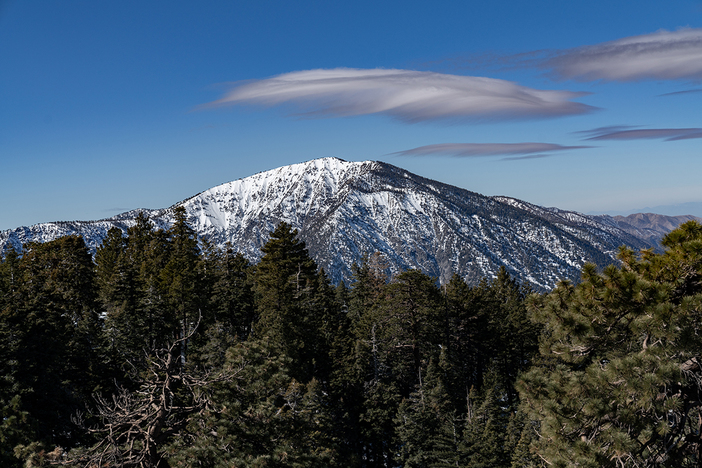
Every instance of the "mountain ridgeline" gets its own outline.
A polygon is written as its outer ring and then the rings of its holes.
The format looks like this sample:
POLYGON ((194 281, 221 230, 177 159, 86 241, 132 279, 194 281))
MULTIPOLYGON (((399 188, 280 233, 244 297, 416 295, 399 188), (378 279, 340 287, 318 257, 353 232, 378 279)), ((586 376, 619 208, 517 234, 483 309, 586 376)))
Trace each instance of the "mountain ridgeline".
POLYGON ((621 229, 614 218, 590 216, 554 208, 545 208, 507 197, 489 197, 421 177, 389 164, 374 161, 348 162, 334 158, 325 158, 275 169, 214 187, 165 209, 130 211, 104 220, 47 223, 0 232, 0 250, 12 245, 19 252, 22 244, 31 241, 45 242, 68 234, 80 234, 93 251, 100 245, 112 226, 125 231, 134 224, 138 214, 143 211, 158 228, 168 229, 173 223, 175 207, 185 207, 188 222, 201 237, 222 248, 228 243, 252 262, 258 261, 269 234, 282 220, 298 229, 313 258, 335 283, 352 278, 351 266, 378 251, 384 255, 390 274, 416 268, 446 283, 455 272, 470 284, 475 284, 482 278, 494 278, 502 265, 516 279, 538 290, 550 290, 562 279, 578 279, 583 263, 590 262, 602 267, 615 261, 618 248, 623 245, 636 249, 655 247, 655 239, 636 235, 621 229))

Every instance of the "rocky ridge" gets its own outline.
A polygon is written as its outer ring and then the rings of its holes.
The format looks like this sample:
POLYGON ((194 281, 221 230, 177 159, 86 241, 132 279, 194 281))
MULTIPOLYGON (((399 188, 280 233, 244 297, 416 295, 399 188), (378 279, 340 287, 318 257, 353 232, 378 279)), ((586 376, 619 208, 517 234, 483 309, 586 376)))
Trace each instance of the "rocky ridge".
POLYGON ((649 239, 626 231, 610 220, 554 208, 546 208, 508 197, 489 197, 421 177, 389 164, 374 161, 348 162, 334 158, 324 158, 267 171, 214 187, 165 209, 133 210, 104 220, 46 223, 0 232, 0 250, 12 244, 17 250, 27 241, 45 242, 67 234, 82 234, 91 249, 96 249, 111 227, 127 229, 141 210, 159 227, 167 229, 173 223, 173 208, 184 206, 189 222, 201 237, 223 248, 227 242, 254 262, 260 258, 260 247, 267 242, 269 233, 282 220, 298 229, 311 254, 335 282, 352 278, 351 265, 376 251, 383 253, 392 273, 415 267, 445 283, 455 272, 472 283, 491 277, 503 266, 514 276, 540 290, 550 289, 561 279, 577 279, 583 263, 590 261, 602 266, 614 262, 619 246, 626 245, 637 250, 655 245, 649 239))

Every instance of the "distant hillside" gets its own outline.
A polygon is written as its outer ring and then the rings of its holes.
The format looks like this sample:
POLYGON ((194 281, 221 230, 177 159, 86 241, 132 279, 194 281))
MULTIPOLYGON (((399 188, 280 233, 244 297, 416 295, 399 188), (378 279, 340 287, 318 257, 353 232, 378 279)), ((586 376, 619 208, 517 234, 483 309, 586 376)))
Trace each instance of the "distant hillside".
POLYGON ((600 214, 609 215, 613 217, 617 215, 626 216, 633 214, 646 213, 654 213, 674 217, 686 215, 691 215, 702 219, 702 202, 687 202, 673 205, 661 205, 625 211, 609 211, 594 213, 587 213, 591 215, 598 215, 600 214))
POLYGON ((702 223, 702 218, 690 215, 674 216, 669 216, 651 213, 636 213, 626 216, 607 216, 609 215, 595 216, 606 222, 612 222, 619 228, 628 233, 660 248, 660 240, 668 233, 685 222, 694 220, 702 223))

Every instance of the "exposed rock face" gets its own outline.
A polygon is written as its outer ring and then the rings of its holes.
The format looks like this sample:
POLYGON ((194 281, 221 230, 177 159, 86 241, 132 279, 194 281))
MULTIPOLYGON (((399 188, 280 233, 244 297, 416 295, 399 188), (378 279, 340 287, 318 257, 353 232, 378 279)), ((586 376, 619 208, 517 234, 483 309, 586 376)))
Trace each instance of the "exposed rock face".
POLYGON ((283 167, 217 186, 166 209, 132 211, 101 221, 47 223, 0 232, 0 248, 10 244, 19 249, 22 243, 34 240, 43 242, 68 234, 82 234, 91 248, 96 249, 112 225, 125 230, 132 225, 139 211, 144 211, 160 229, 169 227, 173 221, 173 208, 183 205, 188 213, 188 220, 201 237, 223 247, 228 241, 253 262, 260 258, 260 247, 267 242, 269 233, 282 220, 298 229, 311 254, 335 282, 351 278, 350 265, 377 251, 383 252, 393 272, 416 267, 444 282, 455 272, 473 283, 485 277, 493 277, 502 265, 513 275, 540 290, 551 289, 561 278, 577 279, 583 263, 590 261, 602 266, 615 261, 618 246, 625 245, 638 249, 650 247, 653 243, 635 233, 622 230, 615 221, 552 208, 545 208, 507 197, 488 197, 421 177, 394 166, 379 162, 347 162, 332 157, 283 167))

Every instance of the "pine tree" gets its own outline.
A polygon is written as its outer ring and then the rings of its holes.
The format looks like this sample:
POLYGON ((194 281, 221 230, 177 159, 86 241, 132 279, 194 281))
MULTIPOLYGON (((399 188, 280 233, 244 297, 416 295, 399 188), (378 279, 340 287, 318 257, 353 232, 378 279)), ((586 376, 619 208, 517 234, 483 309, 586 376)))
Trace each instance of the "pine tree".
POLYGON ((100 360, 97 354, 99 319, 95 292, 94 273, 92 259, 82 238, 77 236, 68 236, 44 244, 32 243, 26 245, 21 258, 16 264, 16 288, 9 305, 3 311, 3 334, 9 332, 12 338, 3 360, 17 371, 10 370, 12 391, 19 399, 12 398, 11 403, 15 416, 26 415, 38 440, 48 443, 77 444, 75 430, 70 421, 70 416, 79 410, 84 410, 92 392, 99 390, 104 383, 100 360))
POLYGON ((362 398, 362 385, 357 378, 354 357, 355 340, 351 330, 351 321, 348 315, 349 292, 342 281, 335 290, 335 300, 334 315, 330 315, 324 326, 327 334, 329 375, 327 385, 332 415, 336 423, 332 427, 333 436, 338 442, 339 458, 346 461, 345 466, 359 466, 360 460, 359 433, 358 415, 362 398))
MULTIPOLYGON (((163 292, 164 304, 167 311, 166 322, 174 329, 178 329, 178 338, 190 336, 191 332, 201 316, 202 302, 200 295, 202 282, 197 269, 200 252, 196 232, 187 224, 185 207, 179 206, 174 209, 175 222, 167 232, 169 249, 168 259, 163 268, 159 273, 160 287, 163 292)), ((180 353, 182 363, 185 362, 188 344, 188 340, 182 340, 180 353)))
POLYGON ((180 330, 179 317, 167 304, 167 295, 164 289, 165 283, 162 273, 170 259, 171 249, 168 233, 160 229, 153 230, 148 218, 144 217, 141 221, 137 218, 137 224, 128 231, 129 236, 127 248, 127 253, 130 261, 137 269, 138 299, 138 308, 141 318, 141 325, 144 331, 141 335, 144 339, 145 345, 142 350, 160 349, 167 346, 178 334, 180 330))
POLYGON ((351 269, 354 275, 354 280, 349 299, 349 316, 353 323, 362 326, 361 321, 368 312, 375 307, 382 296, 386 285, 389 279, 386 273, 387 265, 383 258, 381 253, 376 252, 369 258, 365 258, 361 265, 354 264, 351 269))
POLYGON ((399 441, 396 434, 395 419, 402 399, 407 398, 422 380, 422 376, 431 357, 438 357, 441 325, 441 303, 438 289, 432 279, 417 271, 408 271, 399 275, 387 285, 383 279, 383 268, 374 268, 364 265, 357 271, 361 274, 352 292, 352 306, 356 315, 352 319, 353 334, 356 338, 355 361, 356 384, 363 399, 359 406, 359 420, 360 447, 364 452, 365 466, 379 466, 397 457, 399 441), (358 294, 355 290, 357 283, 361 289, 358 294))
POLYGON ((663 255, 645 251, 639 256, 628 250, 621 251, 622 267, 609 266, 600 274, 592 264, 583 268, 581 283, 576 286, 563 282, 549 295, 534 299, 532 304, 537 318, 546 326, 541 345, 541 362, 521 379, 519 387, 523 400, 527 402, 533 418, 539 420, 541 437, 536 446, 538 456, 555 465, 672 467, 699 466, 702 452, 700 403, 702 367, 698 357, 702 342, 700 330, 702 303, 702 228, 698 223, 686 223, 668 235, 663 242, 668 249, 663 255))
POLYGON ((539 326, 532 322, 527 312, 525 299, 530 292, 529 288, 522 288, 508 273, 503 265, 498 272, 497 277, 492 281, 484 292, 487 296, 486 304, 489 309, 488 333, 491 338, 489 343, 490 365, 491 371, 497 379, 497 384, 504 395, 507 405, 511 410, 515 410, 518 405, 518 393, 515 389, 514 385, 520 372, 531 365, 533 356, 538 352, 538 337, 541 331, 539 326))
POLYGON ((292 375, 301 382, 308 382, 315 374, 315 344, 318 339, 319 323, 309 306, 319 284, 316 264, 309 256, 304 243, 297 238, 297 232, 288 223, 280 223, 270 235, 270 240, 260 249, 264 255, 256 267, 254 278, 254 288, 259 318, 255 326, 254 332, 257 337, 266 337, 282 349, 292 360, 292 375))
POLYGON ((250 337, 255 319, 255 306, 252 285, 252 265, 239 253, 234 253, 230 244, 222 251, 204 241, 199 267, 201 277, 203 308, 203 331, 193 338, 191 358, 198 362, 206 362, 223 364, 226 350, 241 340, 245 340, 250 337))
POLYGON ((443 330, 440 295, 434 280, 417 270, 410 270, 397 275, 385 289, 385 294, 375 317, 375 322, 388 362, 404 396, 408 396, 411 390, 417 385, 421 385, 421 375, 431 357, 437 358, 443 330))
POLYGON ((537 458, 531 451, 531 446, 537 435, 534 425, 534 421, 529 421, 524 411, 518 411, 513 417, 511 422, 514 432, 508 432, 513 438, 507 449, 507 453, 511 454, 511 463, 510 468, 536 468, 541 466, 540 462, 537 458))
POLYGON ((251 275, 252 267, 249 261, 240 253, 234 253, 231 245, 227 245, 225 249, 217 259, 214 265, 212 295, 210 301, 214 322, 219 323, 231 334, 245 340, 251 333, 253 324, 255 320, 255 309, 253 288, 251 275))
POLYGON ((17 288, 18 272, 20 257, 14 248, 10 248, 4 253, 4 258, 0 256, 0 311, 4 310, 12 305, 13 296, 17 288))
POLYGON ((396 385, 391 381, 388 368, 383 361, 375 320, 376 310, 380 303, 387 281, 383 262, 377 253, 369 259, 365 259, 361 265, 353 265, 354 280, 349 296, 348 316, 352 336, 351 349, 352 353, 351 358, 344 361, 344 371, 340 372, 340 380, 346 387, 345 398, 345 406, 348 410, 349 434, 347 438, 351 452, 357 454, 356 463, 363 467, 384 467, 397 454, 394 421, 401 399, 396 385))
POLYGON ((385 378, 374 379, 364 383, 363 394, 363 399, 358 419, 360 437, 359 446, 359 452, 362 460, 361 464, 364 468, 392 466, 396 463, 399 451, 399 441, 397 440, 395 419, 402 400, 401 394, 395 381, 385 378))
POLYGON ((406 467, 420 467, 445 468, 458 466, 458 447, 460 439, 461 425, 452 406, 442 376, 446 374, 442 365, 434 365, 432 360, 429 366, 423 383, 400 405, 396 420, 398 436, 400 440, 400 462, 406 467))
POLYGON ((0 258, 0 347, 2 354, 0 361, 0 465, 7 467, 21 467, 21 462, 14 454, 14 449, 17 445, 24 444, 36 440, 36 436, 29 423, 29 414, 23 406, 21 392, 27 390, 22 388, 18 379, 18 375, 21 371, 18 365, 19 341, 17 325, 12 323, 16 317, 18 284, 20 271, 19 266, 20 261, 19 254, 12 248, 6 251, 4 259, 0 258))
POLYGON ((173 336, 172 321, 167 320, 164 302, 164 295, 161 289, 160 273, 163 269, 169 254, 169 248, 165 232, 154 229, 148 217, 142 212, 137 216, 135 224, 127 230, 125 251, 118 257, 119 285, 118 290, 122 305, 118 312, 110 322, 107 331, 113 330, 119 336, 120 350, 128 355, 130 360, 141 361, 144 355, 151 350, 165 346, 173 336))
POLYGON ((116 369, 120 368, 125 361, 136 362, 142 358, 144 346, 143 339, 142 317, 138 307, 138 296, 137 271, 134 265, 128 260, 126 252, 128 239, 124 237, 122 231, 117 228, 112 228, 103 242, 97 249, 95 257, 97 293, 101 308, 105 315, 103 331, 103 337, 105 352, 111 366, 116 369))
POLYGON ((105 323, 103 334, 107 354, 113 367, 130 367, 126 363, 142 367, 147 351, 166 345, 167 339, 167 324, 164 314, 163 295, 159 287, 159 273, 163 267, 165 255, 167 251, 163 234, 154 231, 150 220, 141 212, 137 217, 135 225, 129 228, 125 238, 117 228, 109 230, 108 235, 96 252, 96 282, 98 286, 98 297, 105 315, 105 323))
POLYGON ((333 445, 326 435, 330 422, 326 413, 323 395, 315 379, 305 386, 289 376, 290 359, 269 340, 250 339, 239 343, 227 352, 226 373, 231 377, 209 385, 206 390, 210 392, 212 405, 204 410, 192 415, 186 428, 167 450, 172 465, 227 467, 259 467, 263 466, 292 467, 304 466, 315 467, 335 466, 333 445))
MULTIPOLYGON (((466 418, 463 440, 459 449, 462 465, 474 468, 495 468, 508 467, 510 463, 509 454, 505 452, 505 436, 507 424, 507 416, 501 407, 492 386, 488 384, 484 386, 484 395, 481 402, 476 396, 477 392, 474 391, 469 399, 470 404, 475 408, 469 408, 466 418)), ((491 380, 489 375, 486 380, 491 380)))
POLYGON ((124 273, 118 269, 119 258, 124 255, 126 247, 126 240, 121 229, 112 227, 108 232, 106 237, 96 251, 95 257, 96 269, 96 280, 99 290, 99 297, 105 309, 110 309, 116 307, 119 300, 114 299, 117 294, 117 280, 124 273))
POLYGON ((463 413, 465 409, 465 404, 471 388, 479 388, 482 384, 484 376, 487 371, 492 354, 490 341, 494 336, 489 326, 491 308, 486 306, 485 291, 481 288, 471 288, 458 275, 454 275, 444 288, 445 312, 445 327, 443 341, 448 368, 447 386, 455 409, 463 413))

